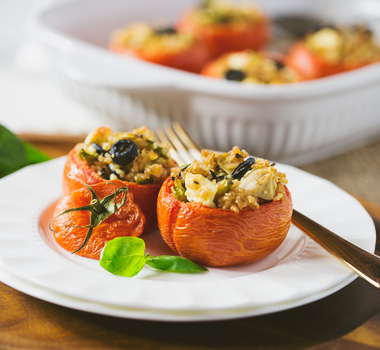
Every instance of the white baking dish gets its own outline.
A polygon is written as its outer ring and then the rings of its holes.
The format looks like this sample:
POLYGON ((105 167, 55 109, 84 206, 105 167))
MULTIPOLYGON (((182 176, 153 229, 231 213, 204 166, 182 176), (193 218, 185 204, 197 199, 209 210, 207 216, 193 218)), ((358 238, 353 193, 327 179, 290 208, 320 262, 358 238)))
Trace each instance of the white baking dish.
MULTIPOLYGON (((110 32, 115 29, 135 20, 153 21, 160 18, 166 18, 172 21, 194 2, 190 0, 142 0, 138 2, 121 0, 80 0, 66 2, 44 10, 37 16, 34 27, 35 33, 48 50, 53 70, 64 91, 106 117, 105 123, 120 131, 145 124, 154 129, 174 120, 180 121, 198 143, 204 147, 225 150, 237 145, 253 154, 275 160, 299 165, 338 154, 380 138, 380 64, 375 64, 350 72, 308 82, 276 86, 259 86, 249 87, 233 82, 215 80, 115 54, 105 49, 110 32)), ((323 17, 339 23, 362 20, 370 22, 375 31, 380 27, 380 0, 287 0, 265 0, 261 4, 270 16, 282 14, 300 13, 323 17)))

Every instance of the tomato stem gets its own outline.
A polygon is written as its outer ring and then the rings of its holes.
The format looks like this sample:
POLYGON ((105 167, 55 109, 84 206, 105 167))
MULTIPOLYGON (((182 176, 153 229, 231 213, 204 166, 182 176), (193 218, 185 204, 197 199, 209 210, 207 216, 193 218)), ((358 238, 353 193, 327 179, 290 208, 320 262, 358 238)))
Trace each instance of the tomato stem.
POLYGON ((100 199, 93 199, 90 204, 93 206, 94 210, 97 214, 101 214, 105 211, 105 207, 103 206, 99 200, 100 199))

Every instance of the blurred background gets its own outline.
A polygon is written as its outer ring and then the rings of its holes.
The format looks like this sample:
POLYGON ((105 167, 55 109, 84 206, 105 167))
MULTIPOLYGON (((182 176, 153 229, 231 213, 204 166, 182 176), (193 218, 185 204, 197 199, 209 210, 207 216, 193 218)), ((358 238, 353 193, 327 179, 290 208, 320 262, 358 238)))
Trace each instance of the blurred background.
POLYGON ((1 26, 0 37, 0 123, 19 135, 23 134, 33 138, 33 134, 43 136, 55 134, 65 136, 71 136, 87 134, 92 129, 97 127, 100 123, 91 111, 67 97, 60 91, 59 87, 53 84, 49 76, 47 67, 48 63, 45 53, 41 45, 37 43, 31 29, 31 20, 37 12, 57 1, 39 0, 0 0, 0 20, 1 26))
MULTIPOLYGON (((74 12, 76 0, 0 0, 0 123, 25 139, 37 143, 46 142, 61 143, 60 148, 53 156, 61 155, 68 151, 75 142, 80 142, 88 132, 101 125, 109 125, 119 131, 145 124, 154 129, 176 120, 180 121, 201 146, 223 150, 237 143, 255 155, 293 164, 332 181, 347 190, 380 205, 375 175, 380 169, 379 160, 380 118, 379 109, 380 70, 379 65, 342 77, 299 87, 289 85, 289 95, 282 87, 274 91, 262 90, 244 92, 240 86, 217 85, 206 80, 199 84, 199 77, 192 74, 179 75, 164 67, 160 72, 150 66, 134 62, 137 73, 132 69, 110 70, 110 76, 106 76, 102 66, 122 67, 124 63, 117 57, 104 49, 111 31, 124 23, 126 19, 141 16, 148 20, 161 14, 144 11, 141 5, 124 2, 125 13, 112 13, 112 8, 122 2, 110 0, 105 12, 99 1, 90 4, 83 0, 79 12, 74 12), (62 59, 62 52, 79 53, 87 55, 94 53, 97 60, 82 60, 80 55, 72 55, 68 62, 76 68, 69 70, 61 65, 69 63, 62 59), (42 13, 47 13, 51 6, 58 10, 45 16, 36 27, 35 19, 42 13), (187 93, 192 92, 191 99, 178 86, 180 80, 187 80, 187 93), (142 70, 148 78, 131 92, 131 86, 140 80, 142 70), (143 96, 138 94, 147 85, 150 92, 143 96), (164 87, 160 87, 161 77, 168 80, 164 87), (84 9, 91 7, 92 19, 84 9), (99 79, 105 79, 107 84, 99 85, 99 79), (334 93, 321 93, 325 87, 334 93), (126 89, 121 82, 131 84, 126 89), (178 101, 179 107, 171 108, 178 101), (200 85, 203 92, 196 91, 200 85), (112 61, 108 62, 108 56, 112 56, 112 61), (282 122, 281 129, 275 128, 282 122), (280 140, 272 145, 272 140, 280 140), (106 86, 102 91, 97 88, 106 86)), ((335 22, 366 22, 377 35, 380 29, 380 1, 287 1, 273 0, 261 2, 266 12, 278 14, 273 20, 273 40, 270 49, 285 51, 292 42, 321 25, 319 18, 324 23, 335 22), (299 14, 292 19, 285 11, 296 7, 299 14)), ((163 0, 159 10, 174 18, 181 8, 194 2, 187 0, 170 8, 170 0, 163 0)))

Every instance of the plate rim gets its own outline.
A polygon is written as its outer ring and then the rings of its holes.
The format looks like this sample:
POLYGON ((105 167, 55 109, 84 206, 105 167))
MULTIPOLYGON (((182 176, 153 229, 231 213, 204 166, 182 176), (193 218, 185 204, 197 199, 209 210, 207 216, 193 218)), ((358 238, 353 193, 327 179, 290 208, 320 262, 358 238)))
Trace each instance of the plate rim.
MULTIPOLYGON (((253 312, 252 315, 256 315, 266 313, 273 312, 281 310, 281 303, 290 304, 290 305, 283 308, 284 309, 302 305, 309 302, 314 301, 329 295, 334 292, 342 288, 351 282, 357 277, 355 273, 350 270, 345 276, 326 288, 314 291, 313 295, 319 297, 314 297, 309 294, 301 295, 279 302, 264 303, 264 304, 252 306, 248 306, 243 303, 223 308, 200 308, 196 309, 192 306, 187 308, 182 306, 179 309, 183 312, 214 312, 217 310, 223 310, 226 312, 237 309, 258 308, 262 310, 260 313, 253 312), (265 311, 265 309, 271 309, 271 307, 275 307, 276 304, 278 308, 273 311, 265 311)), ((63 167, 64 157, 44 163, 26 168, 9 176, 7 181, 12 181, 12 177, 18 178, 29 172, 34 172, 43 171, 47 167, 63 167)), ((49 291, 49 287, 42 285, 34 280, 26 279, 13 271, 6 266, 0 256, 0 266, 14 276, 45 289, 49 291)), ((290 166, 282 165, 283 166, 298 172, 303 176, 310 176, 316 179, 322 180, 332 185, 353 199, 353 197, 326 180, 322 179, 290 166)), ((169 312, 178 308, 177 307, 171 308, 164 307, 162 308, 152 307, 150 304, 143 308, 146 311, 165 312, 169 312)), ((106 304, 110 306, 114 305, 123 306, 119 304, 106 303, 99 300, 94 300, 86 298, 87 303, 88 302, 105 305, 106 304)), ((71 294, 66 291, 57 292, 52 289, 51 291, 78 299, 76 295, 71 294)), ((372 223, 374 235, 373 250, 375 247, 376 231, 375 231, 372 219, 370 219, 372 223)), ((240 311, 240 316, 234 316, 237 317, 244 317, 240 311)), ((0 181, 0 186, 5 182, 0 181)), ((370 218, 368 212, 366 217, 370 218)), ((132 318, 136 318, 136 316, 132 316, 132 318)), ((128 305, 122 305, 126 307, 128 305)))
POLYGON ((346 280, 332 288, 316 294, 305 299, 300 299, 296 302, 277 305, 268 305, 262 308, 256 308, 244 310, 238 309, 225 312, 208 311, 195 313, 191 314, 187 313, 179 314, 181 313, 162 312, 159 310, 128 310, 128 308, 116 308, 109 305, 83 300, 69 296, 63 295, 26 281, 10 273, 0 266, 0 280, 5 284, 23 293, 41 300, 72 309, 87 312, 108 316, 135 319, 146 321, 177 322, 221 321, 242 318, 252 317, 284 311, 311 303, 317 301, 338 291, 354 281, 359 275, 352 275, 350 279, 346 280))

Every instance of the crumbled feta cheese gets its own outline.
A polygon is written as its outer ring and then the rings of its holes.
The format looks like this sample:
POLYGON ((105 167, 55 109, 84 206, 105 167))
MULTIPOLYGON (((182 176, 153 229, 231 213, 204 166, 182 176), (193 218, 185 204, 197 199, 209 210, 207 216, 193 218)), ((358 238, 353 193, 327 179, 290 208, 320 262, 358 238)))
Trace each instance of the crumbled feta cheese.
POLYGON ((341 37, 337 31, 333 29, 328 28, 324 28, 316 33, 312 36, 312 41, 314 45, 318 48, 328 48, 333 49, 340 45, 342 41, 341 37))
POLYGON ((330 28, 324 28, 312 35, 307 39, 307 44, 315 51, 322 54, 328 60, 332 62, 339 61, 343 42, 342 43, 342 38, 338 31, 330 28))
POLYGON ((217 185, 204 177, 202 175, 198 174, 187 173, 185 179, 186 192, 184 193, 189 201, 193 201, 204 205, 212 208, 216 207, 213 201, 218 189, 217 185))
POLYGON ((264 168, 250 171, 246 173, 238 187, 246 192, 247 195, 251 195, 255 197, 260 198, 267 200, 273 200, 276 194, 278 178, 277 171, 274 167, 267 167, 269 168, 264 168))
POLYGON ((227 61, 230 68, 236 70, 241 70, 245 68, 249 64, 250 60, 250 56, 248 55, 244 52, 240 53, 236 53, 232 54, 229 56, 227 61))

